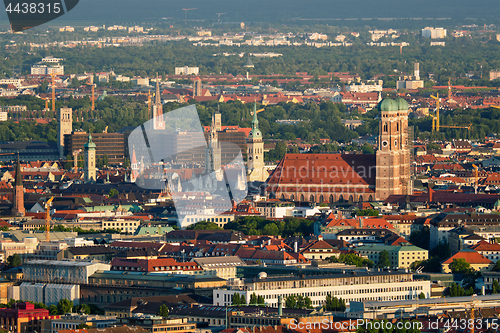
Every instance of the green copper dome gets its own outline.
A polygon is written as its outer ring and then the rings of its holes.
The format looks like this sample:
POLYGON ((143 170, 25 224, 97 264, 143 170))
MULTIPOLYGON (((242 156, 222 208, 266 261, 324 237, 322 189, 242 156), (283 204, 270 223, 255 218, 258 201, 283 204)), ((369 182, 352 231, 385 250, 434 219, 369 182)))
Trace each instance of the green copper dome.
POLYGON ((397 97, 395 100, 398 106, 398 110, 405 110, 405 111, 409 109, 409 106, 406 100, 400 97, 397 97))
POLYGON ((88 142, 84 144, 84 148, 86 148, 95 149, 96 147, 95 143, 92 142, 92 138, 91 134, 89 134, 88 141, 88 142))
POLYGON ((388 98, 386 98, 379 102, 379 103, 377 107, 379 111, 390 111, 395 112, 393 111, 398 111, 398 104, 395 100, 388 98))

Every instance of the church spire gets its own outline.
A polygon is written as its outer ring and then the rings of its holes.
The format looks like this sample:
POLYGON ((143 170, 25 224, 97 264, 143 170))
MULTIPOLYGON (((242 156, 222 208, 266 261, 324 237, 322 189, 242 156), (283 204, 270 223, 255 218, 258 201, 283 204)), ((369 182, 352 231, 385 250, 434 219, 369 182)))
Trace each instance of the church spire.
POLYGON ((160 104, 161 104, 160 88, 159 81, 158 73, 156 73, 156 85, 155 100, 155 104, 159 105, 160 104))
POLYGON ((257 112, 256 107, 256 103, 254 100, 254 108, 252 124, 252 129, 257 130, 259 129, 258 124, 257 112))
POLYGON ((25 216, 24 197, 24 191, 22 179, 21 167, 19 153, 18 151, 17 158, 17 163, 15 171, 16 172, 15 177, 14 196, 14 200, 12 210, 13 215, 18 216, 25 216))
POLYGON ((19 152, 17 154, 17 161, 15 173, 15 186, 23 186, 22 176, 21 172, 21 168, 19 152))

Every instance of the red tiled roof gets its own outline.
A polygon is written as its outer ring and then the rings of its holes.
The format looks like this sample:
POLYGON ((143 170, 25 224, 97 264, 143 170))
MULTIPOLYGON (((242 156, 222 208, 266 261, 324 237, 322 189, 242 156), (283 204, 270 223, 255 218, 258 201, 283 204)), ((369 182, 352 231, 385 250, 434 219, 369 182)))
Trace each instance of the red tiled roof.
POLYGON ((500 252, 500 244, 496 243, 493 244, 483 240, 473 246, 470 248, 478 252, 487 252, 485 251, 494 252, 500 252))
POLYGON ((351 154, 286 154, 271 175, 268 181, 269 185, 274 186, 293 185, 299 187, 307 187, 311 185, 375 185, 375 155, 351 154))
POLYGON ((479 253, 473 250, 464 250, 457 253, 449 258, 442 263, 445 264, 451 264, 455 258, 456 259, 463 258, 467 262, 470 264, 491 264, 492 262, 479 253))

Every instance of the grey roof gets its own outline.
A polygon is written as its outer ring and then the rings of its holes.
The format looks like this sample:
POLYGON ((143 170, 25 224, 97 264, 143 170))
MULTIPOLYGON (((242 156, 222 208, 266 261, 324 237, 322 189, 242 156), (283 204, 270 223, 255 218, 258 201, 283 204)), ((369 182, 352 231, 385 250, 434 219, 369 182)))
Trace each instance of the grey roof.
MULTIPOLYGON (((462 296, 460 297, 449 297, 426 299, 419 299, 418 302, 419 305, 427 305, 431 306, 435 304, 467 303, 468 305, 471 301, 471 296, 462 296)), ((414 300, 402 300, 398 301, 385 301, 377 302, 379 301, 369 302, 353 302, 356 303, 363 303, 364 307, 376 308, 393 307, 414 306, 416 301, 414 300)), ((474 296, 475 299, 479 301, 498 301, 498 295, 482 295, 474 296)))
POLYGON ((250 58, 250 57, 249 55, 244 65, 244 67, 254 67, 254 65, 250 58))
POLYGON ((92 262, 86 261, 55 260, 31 260, 23 264, 26 265, 37 265, 56 266, 81 267, 93 265, 96 263, 92 262))
POLYGON ((192 259, 198 264, 203 267, 208 267, 206 268, 212 267, 214 268, 226 266, 235 266, 246 265, 239 257, 235 256, 222 256, 218 257, 196 258, 192 259))
MULTIPOLYGON (((45 232, 25 232, 21 230, 15 230, 10 232, 10 233, 12 240, 17 241, 21 241, 25 238, 29 237, 33 237, 38 239, 38 241, 45 241, 46 237, 46 236, 45 232)), ((50 239, 53 240, 63 240, 66 238, 74 238, 78 236, 78 232, 50 232, 50 239)))

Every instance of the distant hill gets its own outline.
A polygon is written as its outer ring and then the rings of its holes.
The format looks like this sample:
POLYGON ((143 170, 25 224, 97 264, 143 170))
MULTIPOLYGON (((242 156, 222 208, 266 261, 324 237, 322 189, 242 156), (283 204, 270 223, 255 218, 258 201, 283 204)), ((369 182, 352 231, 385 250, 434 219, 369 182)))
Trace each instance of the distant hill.
MULTIPOLYGON (((343 25, 331 19, 359 19, 359 26, 370 25, 370 21, 362 22, 362 18, 449 18, 456 19, 475 18, 498 19, 500 15, 500 7, 497 0, 422 0, 418 1, 402 0, 255 0, 184 0, 180 1, 164 0, 81 0, 76 8, 58 20, 60 21, 79 23, 92 22, 103 24, 128 23, 141 23, 147 21, 157 21, 164 17, 170 17, 179 24, 184 18, 184 12, 181 8, 199 8, 188 12, 188 20, 205 20, 205 23, 218 21, 216 13, 227 13, 220 18, 224 22, 294 22, 302 22, 297 19, 317 19, 320 24, 343 25)), ((1 11, 0 24, 6 24, 5 12, 1 11)), ((52 21, 51 26, 58 23, 52 21)))

